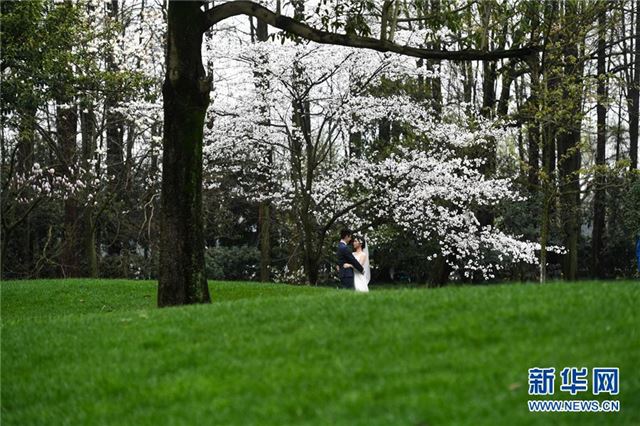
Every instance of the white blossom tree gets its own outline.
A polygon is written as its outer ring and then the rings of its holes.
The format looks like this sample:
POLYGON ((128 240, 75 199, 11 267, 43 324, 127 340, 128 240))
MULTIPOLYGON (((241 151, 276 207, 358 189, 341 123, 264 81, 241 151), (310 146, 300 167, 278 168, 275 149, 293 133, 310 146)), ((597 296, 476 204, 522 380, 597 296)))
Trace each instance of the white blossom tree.
POLYGON ((227 59, 236 79, 225 82, 233 86, 235 95, 225 92, 209 111, 216 125, 205 133, 205 180, 211 187, 230 172, 238 179, 237 194, 258 202, 267 198, 279 209, 290 212, 300 235, 307 282, 317 283, 320 258, 328 233, 336 223, 347 222, 369 230, 370 237, 376 238, 376 228, 369 225, 393 222, 420 240, 436 239, 440 245, 439 253, 425 253, 423 257, 442 256, 462 275, 489 278, 508 261, 536 263, 536 245, 505 234, 490 226, 480 224, 474 213, 478 207, 494 205, 502 201, 520 199, 506 179, 487 179, 479 170, 484 160, 463 157, 463 150, 514 137, 498 124, 473 116, 473 124, 460 121, 460 110, 446 111, 443 117, 429 109, 426 102, 419 102, 408 96, 375 97, 366 93, 383 79, 433 78, 434 74, 400 55, 304 45, 275 46, 271 43, 246 46, 232 41, 228 44, 218 42, 209 54, 227 59), (353 131, 371 135, 382 118, 401 123, 411 135, 429 148, 403 148, 400 143, 389 157, 377 161, 375 151, 356 158, 350 155, 349 136, 353 131), (309 125, 297 127, 292 109, 296 102, 309 105, 309 125), (269 78, 269 93, 264 93, 250 83, 252 73, 269 78), (278 155, 267 160, 259 148, 266 144, 278 155), (291 63, 299 64, 298 72, 292 71, 291 63))

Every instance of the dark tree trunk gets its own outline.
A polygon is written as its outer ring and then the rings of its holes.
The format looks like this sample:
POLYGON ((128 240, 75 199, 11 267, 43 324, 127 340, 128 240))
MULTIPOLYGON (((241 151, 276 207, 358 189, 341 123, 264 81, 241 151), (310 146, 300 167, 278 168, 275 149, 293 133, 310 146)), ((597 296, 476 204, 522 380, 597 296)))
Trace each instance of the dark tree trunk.
MULTIPOLYGON (((106 163, 107 174, 113 179, 110 183, 110 191, 115 194, 114 203, 121 203, 125 192, 123 185, 124 178, 123 174, 124 166, 124 119, 121 113, 115 110, 120 100, 119 88, 117 84, 113 83, 108 86, 105 101, 105 120, 107 148, 106 163)), ((106 249, 110 255, 121 255, 123 244, 121 236, 117 234, 120 228, 116 221, 112 219, 106 225, 109 235, 109 239, 113 243, 106 249)), ((118 21, 119 6, 117 0, 111 0, 109 7, 109 16, 111 20, 118 21)), ((117 72, 117 66, 111 52, 106 59, 107 67, 108 71, 113 73, 117 72)))
MULTIPOLYGON (((317 284, 318 276, 318 251, 316 250, 317 238, 316 232, 317 226, 312 210, 312 200, 311 196, 316 166, 315 150, 311 126, 310 103, 308 97, 300 97, 293 100, 293 126, 297 128, 301 136, 294 136, 295 154, 295 161, 294 165, 296 172, 299 191, 297 213, 297 221, 301 239, 302 257, 304 272, 307 278, 308 283, 313 285, 317 284)), ((296 61, 293 65, 294 81, 296 93, 301 94, 305 92, 302 76, 304 69, 300 63, 296 61)), ((304 17, 304 1, 298 0, 292 2, 295 8, 294 19, 301 21, 304 17)))
MULTIPOLYGON (((485 117, 492 117, 496 99, 495 85, 496 79, 496 65, 494 61, 486 60, 482 62, 483 75, 482 86, 482 103, 481 114, 485 117)), ((490 30, 491 26, 491 13, 492 5, 488 2, 480 2, 479 10, 481 23, 483 28, 482 38, 480 48, 486 50, 489 48, 489 41, 491 34, 490 30)))
POLYGON ((638 169, 638 138, 639 126, 640 104, 640 2, 635 1, 635 13, 635 43, 633 57, 635 62, 633 74, 633 84, 631 84, 628 91, 629 125, 630 147, 630 169, 638 169))
MULTIPOLYGON (((16 157, 16 172, 22 175, 29 175, 34 164, 34 154, 35 136, 36 114, 37 109, 35 105, 30 105, 26 110, 21 118, 18 139, 18 143, 16 157)), ((21 255, 24 271, 29 277, 33 268, 36 242, 36 236, 32 229, 32 221, 30 215, 24 219, 24 225, 25 233, 21 236, 19 249, 21 255)))
MULTIPOLYGON (((350 131, 349 138, 349 149, 348 156, 355 158, 361 158, 363 151, 363 136, 361 132, 350 131)), ((351 84, 349 89, 352 96, 357 96, 357 88, 354 84, 351 84)), ((356 120, 356 114, 352 114, 352 120, 356 120)))
POLYGON ((115 180, 112 186, 113 190, 119 190, 122 186, 124 165, 123 144, 124 136, 123 123, 123 119, 122 115, 114 110, 117 104, 117 100, 113 94, 107 96, 107 101, 105 106, 106 112, 107 155, 106 160, 107 172, 110 176, 114 176, 115 180))
POLYGON ((472 103, 473 99, 473 90, 475 83, 473 72, 473 67, 472 62, 466 61, 462 64, 463 68, 463 101, 468 105, 472 103))
POLYGON ((450 274, 452 270, 451 266, 447 263, 445 258, 440 254, 434 259, 433 266, 430 272, 430 286, 435 287, 441 287, 447 284, 450 274))
POLYGON ((270 203, 267 201, 260 202, 259 211, 260 246, 260 282, 270 282, 271 252, 271 246, 270 239, 271 231, 270 227, 271 217, 270 213, 271 209, 270 203))
POLYGON ((391 140, 391 123, 387 118, 380 120, 378 127, 379 132, 378 145, 378 149, 382 150, 388 146, 391 140))
POLYGON ((314 230, 307 229, 305 230, 306 236, 305 247, 304 264, 305 270, 309 284, 313 285, 317 285, 319 276, 319 272, 318 253, 315 252, 316 246, 316 241, 315 235, 311 234, 314 230))
MULTIPOLYGON (((564 256, 563 263, 563 275, 565 279, 573 281, 577 278, 578 256, 578 248, 580 229, 580 190, 579 171, 581 164, 580 144, 582 96, 580 91, 576 92, 570 88, 581 87, 584 62, 579 60, 579 46, 584 40, 566 40, 564 48, 564 67, 563 94, 568 103, 569 125, 559 134, 557 148, 557 160, 559 176, 560 202, 560 217, 563 230, 563 244, 567 252, 564 256)), ((578 16, 577 5, 567 1, 567 10, 565 19, 570 19, 578 16)))
POLYGON ((508 113, 508 106, 510 98, 510 88, 513 81, 512 73, 515 64, 511 62, 505 66, 505 68, 502 74, 502 85, 500 97, 497 108, 497 115, 501 117, 506 117, 508 113))
MULTIPOLYGON (((82 276, 95 277, 98 275, 95 230, 93 213, 94 209, 92 205, 88 204, 81 208, 82 222, 82 244, 83 248, 82 271, 82 276)), ((95 116, 93 111, 93 107, 89 107, 86 112, 82 112, 80 118, 81 125, 83 166, 87 171, 91 166, 90 160, 94 159, 95 153, 95 116)))
POLYGON ((601 261, 602 241, 605 225, 605 175, 604 171, 606 155, 606 69, 606 54, 605 50, 606 34, 606 10, 603 9, 600 14, 598 23, 599 27, 598 48, 597 71, 598 80, 597 87, 597 96, 598 100, 597 109, 597 136, 595 160, 596 170, 594 184, 595 188, 592 236, 592 252, 591 271, 592 275, 599 278, 603 277, 601 261))
POLYGON ((129 202, 127 195, 130 191, 132 183, 134 162, 135 162, 133 150, 135 142, 136 130, 137 132, 136 125, 133 121, 128 121, 126 126, 127 130, 126 147, 126 156, 124 160, 123 171, 123 178, 122 187, 124 188, 123 193, 125 199, 125 203, 129 202))
MULTIPOLYGON (((441 78, 439 76, 430 79, 432 105, 436 114, 436 117, 440 117, 443 105, 442 88, 441 78)), ((441 17, 440 18, 441 9, 440 0, 431 0, 431 10, 430 12, 431 16, 436 18, 438 23, 438 27, 440 27, 441 17)), ((433 71, 436 67, 440 71, 440 65, 441 61, 437 60, 429 60, 427 63, 427 68, 433 71)), ((432 44, 434 49, 439 49, 442 47, 438 41, 432 44)))
POLYGON ((349 156, 355 158, 361 158, 362 154, 362 148, 363 140, 361 132, 351 132, 349 135, 349 156))
MULTIPOLYGON (((531 80, 531 95, 527 102, 527 115, 529 122, 527 126, 528 148, 528 183, 531 191, 535 191, 539 187, 540 161, 540 138, 541 140, 540 122, 538 115, 540 108, 540 69, 541 67, 538 55, 532 55, 526 60, 531 70, 530 76, 531 80)), ((530 39, 532 43, 536 41, 538 37, 539 19, 538 11, 534 8, 530 9, 531 21, 531 30, 530 39)))
MULTIPOLYGON (((268 199, 260 203, 259 208, 259 222, 258 226, 260 233, 260 282, 270 282, 271 254, 271 203, 268 199)), ((263 21, 258 18, 256 28, 256 37, 259 42, 264 42, 268 41, 268 25, 263 21)), ((269 91, 269 83, 266 76, 261 73, 256 75, 258 90, 269 91)), ((269 159, 269 167, 271 167, 273 154, 268 141, 265 141, 263 148, 269 159)), ((266 107, 264 107, 263 114, 267 115, 266 107)), ((269 174, 269 169, 264 171, 269 174)), ((262 60, 266 61, 269 59, 265 58, 262 60)))
MULTIPOLYGON (((547 278, 547 245, 550 239, 551 227, 551 214, 556 198, 555 165, 555 156, 557 127, 552 117, 546 115, 541 126, 542 162, 542 175, 541 184, 542 206, 540 230, 540 242, 541 246, 540 257, 540 282, 544 283, 547 278)), ((542 71, 545 81, 544 91, 548 94, 554 93, 558 88, 560 77, 558 70, 559 66, 560 53, 555 46, 558 39, 558 30, 554 29, 558 14, 558 3, 553 0, 545 4, 545 21, 549 22, 552 29, 548 40, 549 44, 543 62, 542 71)), ((543 110, 549 109, 545 95, 545 100, 540 99, 543 110)))
POLYGON ((493 117, 493 109, 495 106, 496 97, 495 88, 496 75, 495 66, 495 62, 489 61, 483 61, 483 103, 481 111, 482 115, 486 117, 493 117))
POLYGON ((31 171, 34 163, 34 144, 36 117, 36 107, 34 106, 28 108, 23 114, 20 119, 20 123, 18 136, 16 156, 16 172, 20 174, 25 174, 31 171))
POLYGON ((540 182, 539 178, 540 172, 540 146, 541 142, 540 121, 537 116, 539 109, 539 104, 540 100, 539 95, 540 75, 539 70, 540 66, 538 58, 534 57, 529 62, 531 69, 531 97, 526 101, 528 122, 526 127, 528 144, 527 149, 528 158, 527 162, 528 166, 527 181, 531 191, 538 189, 540 182))
MULTIPOLYGON (((78 203, 73 195, 69 195, 64 201, 63 205, 64 215, 62 255, 61 260, 63 277, 77 277, 81 275, 81 264, 80 260, 81 250, 79 223, 79 208, 78 203)), ((75 165, 76 155, 76 137, 78 117, 77 116, 77 107, 74 105, 70 106, 57 106, 57 126, 58 141, 62 157, 63 168, 63 172, 70 180, 74 179, 73 169, 75 165)))
POLYGON ((161 194, 160 257, 158 296, 158 306, 164 306, 211 302, 205 272, 202 206, 202 151, 204 118, 209 102, 210 82, 206 78, 201 56, 201 47, 204 28, 204 18, 198 2, 169 2, 168 14, 167 73, 163 87, 164 121, 162 187, 161 194))
MULTIPOLYGON (((480 112, 484 117, 489 118, 494 117, 494 113, 496 101, 496 92, 495 88, 497 75, 495 61, 490 61, 486 60, 482 62, 483 75, 482 80, 482 106, 480 112)), ((486 146, 481 149, 480 156, 486 160, 484 164, 480 167, 480 172, 488 178, 495 174, 497 165, 497 150, 495 138, 488 138, 486 146)), ((489 41, 492 35, 490 30, 492 6, 489 2, 481 2, 479 10, 481 15, 480 18, 483 28, 483 33, 480 48, 486 50, 489 48, 489 41)), ((482 226, 493 225, 495 217, 492 207, 479 207, 476 213, 479 222, 482 226)))
MULTIPOLYGON (((533 190, 539 186, 539 157, 540 131, 538 121, 534 119, 534 122, 530 124, 527 129, 528 145, 528 173, 527 180, 530 188, 533 190)), ((534 102, 538 102, 535 99, 534 102)))

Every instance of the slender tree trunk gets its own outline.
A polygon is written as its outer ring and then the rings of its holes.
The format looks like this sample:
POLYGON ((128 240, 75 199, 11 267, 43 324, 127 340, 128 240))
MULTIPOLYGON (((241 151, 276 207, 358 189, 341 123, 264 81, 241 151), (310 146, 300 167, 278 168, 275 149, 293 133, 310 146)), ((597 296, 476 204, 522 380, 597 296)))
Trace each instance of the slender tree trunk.
MULTIPOLYGON (((37 109, 35 105, 29 105, 20 120, 20 125, 18 135, 18 140, 16 164, 16 172, 22 175, 29 175, 34 164, 35 129, 37 109)), ((30 277, 34 261, 34 256, 36 241, 36 236, 31 227, 31 217, 27 217, 24 221, 24 226, 25 232, 20 239, 20 248, 22 261, 25 273, 30 277)))
MULTIPOLYGON (((113 180, 110 181, 109 190, 116 195, 113 201, 116 203, 121 203, 125 191, 123 186, 124 180, 123 172, 124 168, 124 116, 115 110, 120 100, 119 88, 117 84, 113 83, 108 86, 105 101, 105 120, 107 149, 106 162, 106 166, 107 173, 113 180)), ((115 234, 119 232, 119 227, 116 221, 110 219, 106 226, 109 238, 113 243, 106 249, 110 255, 122 255, 123 243, 121 237, 115 234)), ((118 0, 111 0, 109 7, 109 18, 114 21, 118 20, 119 7, 118 0)), ((111 51, 106 59, 108 72, 116 73, 118 69, 111 51)))
MULTIPOLYGON (((312 210, 312 202, 311 195, 314 182, 315 164, 315 154, 311 126, 310 103, 308 98, 301 94, 305 92, 304 82, 302 78, 304 67, 296 60, 293 65, 293 77, 296 94, 302 95, 293 100, 293 106, 292 124, 297 130, 298 136, 294 135, 292 142, 294 148, 292 153, 294 177, 297 181, 298 193, 297 222, 300 235, 300 246, 302 250, 302 259, 303 267, 308 283, 313 285, 317 284, 318 274, 318 252, 316 248, 317 238, 317 226, 312 210)), ((302 21, 304 17, 304 0, 294 0, 294 19, 302 21)))
MULTIPOLYGON (((437 117, 441 116, 443 105, 442 87, 441 78, 438 76, 430 79, 430 89, 432 100, 432 104, 437 117)), ((440 0, 431 0, 431 16, 433 16, 437 19, 438 23, 437 25, 438 29, 441 27, 440 22, 442 18, 440 17, 441 9, 440 0)), ((439 71, 441 61, 437 60, 428 60, 427 65, 428 69, 433 70, 437 68, 439 71)), ((432 44, 434 49, 439 49, 442 47, 438 41, 432 44)))
MULTIPOLYGON (((616 132, 615 160, 616 165, 620 160, 621 149, 622 137, 622 108, 618 108, 618 118, 616 132)), ((623 92, 620 90, 618 105, 622 105, 623 92)))
POLYGON ((510 88, 513 81, 512 73, 514 68, 514 62, 510 62, 504 67, 504 71, 502 73, 502 84, 500 98, 497 108, 497 115, 500 117, 506 117, 508 113, 508 106, 510 98, 510 88))
POLYGON ((629 125, 630 147, 630 169, 638 169, 638 136, 639 126, 640 104, 640 2, 634 0, 631 4, 635 4, 635 42, 633 58, 634 58, 633 84, 631 84, 628 91, 629 125))
MULTIPOLYGON (((541 249, 540 256, 540 282, 544 283, 547 279, 547 246, 550 238, 551 218, 552 208, 555 203, 556 195, 555 166, 555 152, 557 127, 553 117, 546 115, 541 127, 542 161, 541 186, 542 207, 541 211, 540 238, 541 249)), ((544 90, 539 99, 543 111, 550 109, 551 99, 558 88, 560 77, 558 73, 560 54, 555 45, 559 37, 558 31, 554 28, 557 21, 558 11, 558 3, 552 0, 545 5, 545 19, 552 28, 548 41, 549 45, 546 50, 546 56, 543 61, 542 73, 544 77, 544 90)))
POLYGON ((197 2, 169 2, 168 13, 168 32, 167 73, 163 87, 164 117, 163 159, 161 205, 159 286, 158 291, 158 306, 164 306, 211 302, 205 272, 202 206, 202 151, 204 118, 208 106, 211 82, 206 78, 201 56, 201 47, 204 28, 203 16, 197 2))
MULTIPOLYGON (((259 204, 259 219, 258 228, 260 232, 260 282, 270 282, 271 254, 271 201, 265 200, 259 204)), ((263 21, 257 18, 256 33, 256 37, 259 42, 264 42, 268 41, 268 25, 263 21)), ((269 91, 269 83, 266 76, 257 72, 256 79, 257 89, 264 92, 269 91)), ((268 141, 264 141, 262 149, 266 151, 265 154, 269 157, 268 166, 270 169, 273 159, 273 153, 268 141)), ((268 121, 268 112, 264 106, 262 113, 268 121)), ((264 171, 269 174, 269 169, 264 171)), ((262 60, 267 61, 266 57, 262 60)))
POLYGON ((531 95, 527 102, 527 113, 530 118, 530 120, 526 127, 528 144, 527 148, 528 160, 527 159, 528 169, 527 181, 531 191, 535 191, 538 187, 540 183, 539 179, 540 171, 540 121, 537 117, 539 109, 539 104, 540 100, 539 93, 539 63, 537 57, 531 61, 531 95))
MULTIPOLYGON (((531 191, 535 191, 539 187, 540 163, 540 140, 541 138, 539 113, 540 101, 540 69, 541 67, 538 54, 530 56, 527 60, 531 70, 530 76, 531 80, 531 95, 527 102, 528 107, 527 114, 530 121, 527 126, 528 148, 528 183, 531 191)), ((530 9, 531 21, 531 27, 530 42, 535 43, 538 38, 539 24, 539 14, 535 8, 530 9)))
MULTIPOLYGON (((484 60, 482 63, 483 74, 482 87, 482 103, 481 114, 485 117, 492 117, 496 99, 495 83, 496 81, 496 66, 495 61, 484 60)), ((491 31, 490 33, 492 5, 489 1, 485 0, 480 2, 479 10, 480 14, 480 19, 483 30, 480 46, 481 50, 489 50, 491 31)))
POLYGON ((463 69, 463 100, 468 106, 472 103, 473 99, 472 92, 473 94, 473 87, 475 86, 475 82, 473 74, 473 65, 471 61, 466 61, 462 63, 463 69))
MULTIPOLYGON (((81 208, 82 222, 82 243, 83 249, 82 276, 97 277, 98 273, 95 228, 93 214, 94 210, 93 205, 89 204, 81 208)), ((81 112, 80 118, 81 124, 83 166, 87 170, 92 167, 90 161, 95 157, 95 117, 93 107, 89 107, 86 112, 81 112)))
MULTIPOLYGON (((483 75, 482 80, 482 106, 480 112, 485 118, 493 118, 496 99, 496 94, 495 85, 497 76, 495 62, 486 60, 482 62, 483 75)), ((481 149, 480 156, 486 160, 484 164, 480 167, 480 172, 489 179, 495 172, 497 165, 497 150, 495 138, 490 137, 487 140, 486 146, 481 149)), ((483 50, 489 50, 489 40, 491 36, 490 30, 492 6, 490 2, 485 0, 480 3, 480 18, 483 28, 483 32, 480 47, 483 50)), ((483 226, 492 225, 495 217, 491 207, 484 206, 479 208, 476 213, 479 223, 483 226)))
MULTIPOLYGON (((473 94, 475 86, 475 81, 473 73, 473 63, 470 61, 464 61, 462 64, 463 82, 462 80, 463 88, 463 100, 467 105, 467 111, 471 112, 475 108, 472 104, 473 100, 473 94)), ((469 27, 473 27, 473 18, 470 8, 465 13, 465 19, 466 23, 469 27)), ((470 45, 466 48, 470 48, 473 46, 470 45)))
POLYGON ((379 149, 383 149, 389 145, 391 140, 391 123, 388 119, 384 118, 379 121, 378 126, 379 138, 378 136, 379 149))
POLYGON ((269 201, 264 201, 260 203, 259 210, 260 247, 260 282, 270 282, 271 257, 271 244, 270 239, 271 229, 271 213, 270 215, 271 207, 269 201))
POLYGON ((349 137, 349 153, 350 157, 357 158, 361 158, 362 154, 362 148, 363 140, 361 132, 350 132, 349 137))
MULTIPOLYGON (((563 244, 567 252, 564 256, 563 265, 563 274, 565 279, 573 281, 577 278, 578 256, 578 247, 580 232, 580 191, 579 170, 581 166, 581 156, 580 149, 582 94, 581 90, 584 61, 579 60, 579 50, 584 40, 566 40, 564 48, 564 62, 565 60, 563 87, 564 98, 568 103, 568 112, 569 116, 568 127, 559 135, 557 148, 558 152, 557 158, 559 175, 560 191, 560 216, 563 229, 563 244)), ((566 20, 578 16, 577 5, 571 2, 567 2, 566 20)))
POLYGON ((595 188, 592 236, 592 252, 591 271, 592 275, 599 278, 603 278, 603 274, 601 262, 602 241, 606 219, 605 216, 605 175, 604 171, 606 155, 606 56, 605 48, 606 38, 606 11, 604 7, 600 14, 598 22, 599 27, 598 48, 597 71, 598 80, 597 85, 597 96, 598 100, 597 109, 597 136, 595 162, 596 168, 594 184, 595 188))
MULTIPOLYGON (((77 200, 70 194, 64 201, 63 205, 64 215, 63 225, 64 233, 62 252, 62 272, 64 277, 77 277, 81 275, 81 264, 80 260, 81 252, 79 225, 79 208, 77 200)), ((73 169, 75 165, 76 155, 76 139, 78 118, 76 105, 61 105, 57 107, 57 128, 60 150, 63 157, 63 171, 71 181, 74 179, 73 169)))

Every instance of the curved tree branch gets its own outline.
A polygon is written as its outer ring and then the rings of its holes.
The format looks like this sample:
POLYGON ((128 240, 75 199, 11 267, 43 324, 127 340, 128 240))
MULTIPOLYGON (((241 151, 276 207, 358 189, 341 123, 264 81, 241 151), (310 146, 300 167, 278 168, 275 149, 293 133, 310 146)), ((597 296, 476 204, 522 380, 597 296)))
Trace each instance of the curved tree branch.
POLYGON ((249 1, 240 0, 226 3, 214 7, 205 12, 205 24, 208 28, 230 17, 241 15, 247 15, 255 17, 274 27, 299 37, 319 43, 370 49, 382 52, 391 52, 424 59, 459 60, 496 60, 506 58, 523 58, 533 54, 538 51, 540 47, 532 46, 520 48, 503 50, 485 51, 472 49, 456 51, 450 51, 434 49, 426 49, 399 45, 389 41, 354 35, 339 34, 316 29, 293 19, 273 12, 259 4, 249 1))

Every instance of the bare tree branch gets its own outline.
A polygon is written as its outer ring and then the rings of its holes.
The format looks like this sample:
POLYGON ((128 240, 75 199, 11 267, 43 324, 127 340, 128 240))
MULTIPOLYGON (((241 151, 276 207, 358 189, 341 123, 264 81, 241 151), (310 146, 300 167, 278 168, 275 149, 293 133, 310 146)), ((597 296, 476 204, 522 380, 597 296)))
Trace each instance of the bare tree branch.
POLYGON ((534 46, 512 49, 487 51, 471 49, 455 51, 432 49, 426 49, 399 45, 389 41, 354 35, 339 34, 316 29, 289 17, 277 14, 254 2, 241 0, 225 3, 214 7, 205 12, 205 30, 221 21, 234 16, 243 15, 253 16, 276 28, 305 39, 320 43, 370 49, 382 52, 391 52, 413 57, 427 59, 454 60, 494 60, 506 58, 523 58, 533 54, 540 49, 534 46))

